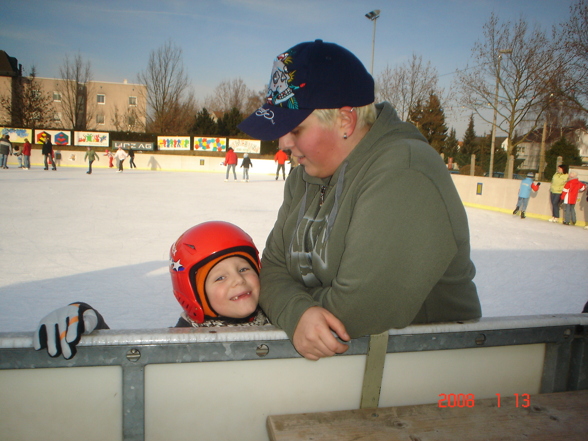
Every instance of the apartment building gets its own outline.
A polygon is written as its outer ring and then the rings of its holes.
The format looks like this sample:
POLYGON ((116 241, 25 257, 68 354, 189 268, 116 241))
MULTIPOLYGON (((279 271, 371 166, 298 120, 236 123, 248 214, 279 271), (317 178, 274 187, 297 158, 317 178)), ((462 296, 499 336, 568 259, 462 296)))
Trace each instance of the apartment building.
MULTIPOLYGON (((78 85, 75 89, 79 97, 78 102, 82 104, 76 108, 77 116, 86 122, 84 130, 145 132, 146 119, 146 89, 145 85, 129 83, 126 79, 121 83, 93 81, 78 85)), ((34 81, 40 95, 48 97, 51 102, 48 121, 44 124, 51 128, 74 129, 71 119, 72 99, 67 97, 73 95, 66 91, 71 88, 71 82, 61 79, 36 77, 34 81)), ((16 58, 8 56, 5 51, 0 51, 0 96, 16 108, 21 98, 19 94, 23 89, 23 84, 31 79, 22 76, 22 70, 16 58)), ((18 119, 7 110, 3 105, 0 109, 0 118, 1 124, 8 125, 18 124, 18 119)))
MULTIPOLYGON (((109 131, 123 131, 144 132, 146 121, 146 89, 144 85, 129 83, 125 79, 122 83, 92 81, 84 84, 83 91, 85 98, 84 116, 87 120, 86 130, 109 131)), ((71 124, 66 116, 67 112, 65 108, 68 104, 65 97, 66 81, 61 79, 47 78, 36 78, 42 88, 44 94, 48 94, 52 97, 54 110, 53 125, 58 125, 62 128, 71 129, 71 124)))

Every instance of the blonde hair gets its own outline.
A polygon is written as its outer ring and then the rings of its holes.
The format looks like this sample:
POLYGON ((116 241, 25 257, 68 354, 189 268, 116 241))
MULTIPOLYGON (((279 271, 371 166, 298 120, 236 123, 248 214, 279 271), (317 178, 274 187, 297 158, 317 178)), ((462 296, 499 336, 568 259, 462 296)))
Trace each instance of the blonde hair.
MULTIPOLYGON (((364 127, 371 127, 375 122, 377 115, 375 104, 372 103, 365 106, 357 107, 353 108, 357 115, 357 129, 361 129, 364 127)), ((339 115, 339 109, 316 109, 313 113, 322 124, 330 127, 334 125, 339 115)))

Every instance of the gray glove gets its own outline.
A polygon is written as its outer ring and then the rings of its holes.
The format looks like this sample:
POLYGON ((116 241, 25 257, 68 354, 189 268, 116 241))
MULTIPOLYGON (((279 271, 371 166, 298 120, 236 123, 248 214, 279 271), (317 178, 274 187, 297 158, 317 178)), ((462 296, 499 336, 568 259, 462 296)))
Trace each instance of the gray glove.
POLYGON ((37 330, 34 334, 34 348, 38 350, 46 348, 48 353, 51 357, 58 357, 61 353, 66 359, 70 359, 77 353, 76 346, 80 340, 82 334, 88 334, 94 330, 100 322, 105 325, 101 315, 87 304, 79 302, 58 309, 45 316, 40 322, 37 330))

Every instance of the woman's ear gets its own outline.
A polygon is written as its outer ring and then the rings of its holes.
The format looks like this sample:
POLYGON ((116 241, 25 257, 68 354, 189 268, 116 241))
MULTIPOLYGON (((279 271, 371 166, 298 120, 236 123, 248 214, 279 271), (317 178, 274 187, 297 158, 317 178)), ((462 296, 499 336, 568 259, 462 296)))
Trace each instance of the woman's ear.
POLYGON ((346 106, 339 109, 340 129, 345 137, 350 137, 354 133, 357 123, 357 114, 354 108, 349 106, 346 106))

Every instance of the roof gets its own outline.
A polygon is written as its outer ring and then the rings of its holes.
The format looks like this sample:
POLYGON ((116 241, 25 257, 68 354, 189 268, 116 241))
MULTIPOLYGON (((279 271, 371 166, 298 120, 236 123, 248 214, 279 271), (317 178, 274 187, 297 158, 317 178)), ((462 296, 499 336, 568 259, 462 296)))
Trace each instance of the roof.
POLYGON ((0 49, 0 76, 8 76, 13 77, 18 76, 21 74, 20 70, 18 66, 18 61, 15 57, 11 57, 4 51, 0 49))

